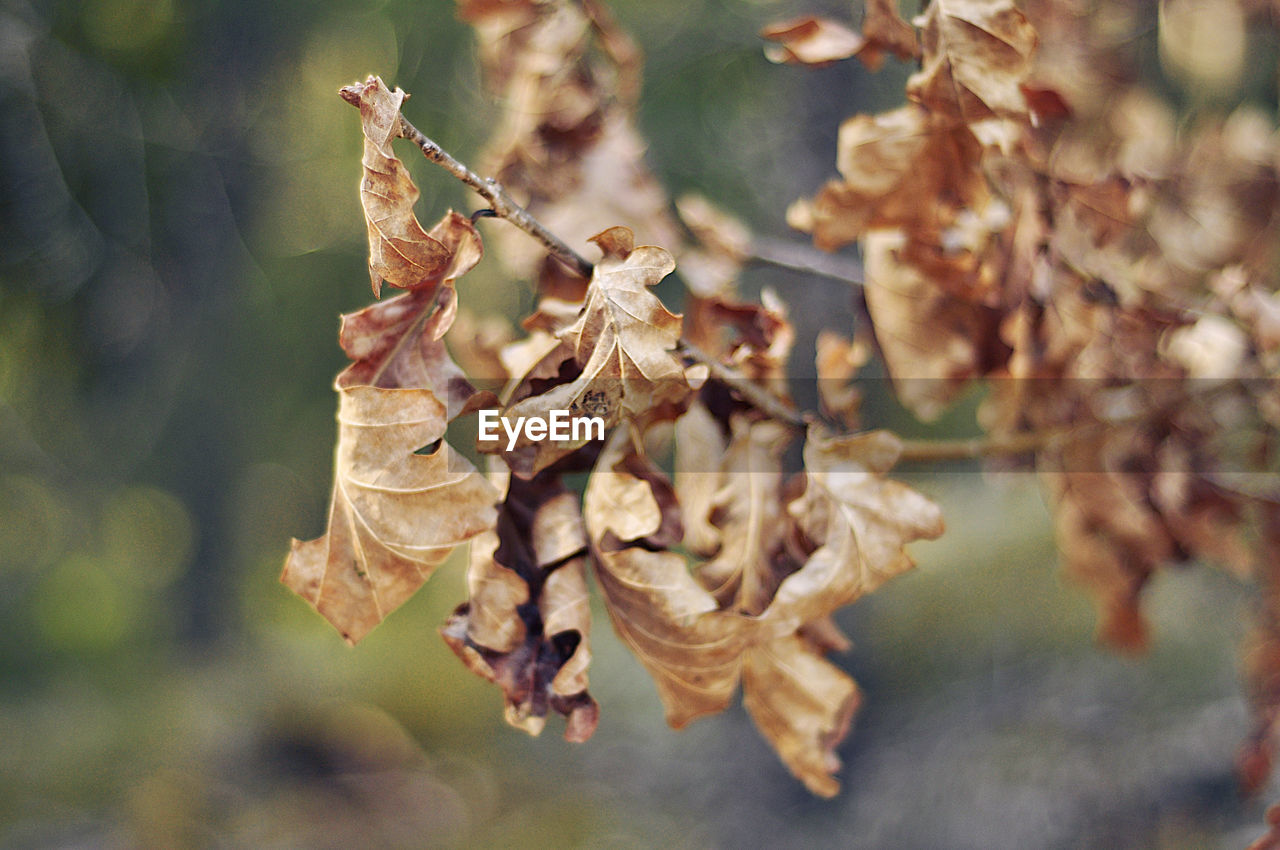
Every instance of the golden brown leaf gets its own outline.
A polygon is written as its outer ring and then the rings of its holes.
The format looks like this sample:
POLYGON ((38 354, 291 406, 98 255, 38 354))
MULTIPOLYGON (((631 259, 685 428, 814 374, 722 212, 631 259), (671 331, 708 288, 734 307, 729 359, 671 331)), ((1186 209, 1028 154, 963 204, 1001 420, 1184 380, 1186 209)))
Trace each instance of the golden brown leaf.
POLYGON ((487 532, 473 543, 468 577, 469 600, 457 609, 440 631, 448 644, 472 671, 502 687, 505 699, 505 719, 512 725, 534 735, 541 733, 549 709, 566 716, 566 739, 580 743, 593 735, 599 708, 588 692, 590 611, 585 580, 586 542, 577 498, 550 472, 530 482, 506 475, 508 492, 499 509, 496 531, 487 532))
POLYGON ((934 112, 971 123, 994 117, 1021 117, 1026 115, 1026 101, 1019 87, 1029 74, 1037 40, 1035 30, 1011 0, 934 0, 916 22, 921 29, 924 67, 908 81, 908 95, 934 112))
MULTIPOLYGON (((579 372, 571 380, 515 402, 502 414, 508 418, 527 417, 547 418, 552 410, 568 410, 571 416, 600 417, 607 429, 625 419, 639 419, 666 405, 682 402, 690 392, 681 362, 674 354, 680 336, 681 318, 669 312, 648 289, 675 269, 674 260, 666 250, 651 246, 634 247, 630 229, 616 226, 593 237, 606 253, 595 267, 587 296, 575 322, 557 334, 579 372)), ((513 469, 520 475, 534 474, 581 444, 542 441, 531 444, 522 437, 516 444, 516 454, 506 452, 513 469)), ((562 349, 553 349, 544 362, 558 371, 564 363, 562 349)), ((487 450, 508 450, 490 445, 487 450)))
POLYGON ((765 46, 765 56, 772 62, 779 63, 800 64, 819 67, 856 55, 865 45, 864 38, 844 25, 831 19, 812 16, 805 16, 765 27, 760 33, 761 37, 778 44, 765 46))
POLYGON ((697 578, 716 598, 722 609, 758 616, 768 605, 787 568, 777 558, 785 532, 784 513, 779 494, 782 482, 781 456, 790 435, 784 426, 772 421, 750 422, 741 415, 731 418, 731 436, 720 463, 719 486, 710 503, 710 521, 717 528, 719 540, 714 556, 699 568, 697 578))
POLYGON ((820 408, 824 415, 841 422, 851 429, 855 429, 859 420, 862 392, 852 381, 859 370, 868 362, 871 355, 870 348, 860 340, 849 340, 832 331, 824 330, 817 336, 815 347, 815 365, 820 408))
MULTIPOLYGON (((557 1, 512 3, 462 2, 462 16, 476 27, 486 82, 504 108, 480 169, 494 177, 552 232, 576 248, 607 221, 629 225, 646 242, 677 248, 680 237, 668 212, 668 199, 644 162, 645 145, 631 116, 639 86, 641 53, 600 4, 557 1)), ((561 268, 543 265, 544 253, 523 235, 506 229, 498 232, 503 262, 517 275, 561 276, 561 268)))
POLYGON ((401 105, 407 95, 398 88, 390 91, 380 78, 371 75, 365 82, 344 87, 341 91, 343 98, 360 107, 364 137, 363 174, 360 191, 368 231, 370 280, 375 297, 379 295, 382 281, 403 289, 430 288, 439 281, 446 268, 457 256, 456 251, 424 231, 414 215, 413 206, 420 195, 404 165, 392 151, 391 142, 399 134, 401 105))
POLYGON ((920 57, 920 48, 915 30, 900 17, 897 0, 865 0, 865 15, 862 26, 862 36, 867 42, 857 57, 871 70, 877 70, 882 66, 884 53, 892 52, 900 61, 920 57))
POLYGON ((884 582, 915 565, 903 547, 910 541, 940 537, 945 527, 938 506, 911 488, 883 476, 901 454, 901 442, 886 430, 841 437, 829 436, 817 426, 811 426, 804 448, 805 492, 787 507, 810 552, 804 565, 782 581, 763 619, 782 626, 784 632, 821 618, 881 586, 884 582))
POLYGON ((839 790, 839 782, 833 777, 842 765, 834 749, 846 736, 861 700, 858 688, 849 676, 822 658, 820 653, 800 636, 791 635, 754 648, 745 655, 742 676, 745 706, 757 726, 793 774, 800 778, 811 792, 824 797, 833 797, 839 790))
POLYGON ((654 677, 670 723, 675 727, 726 707, 741 676, 746 704, 759 728, 786 764, 813 792, 829 797, 839 788, 833 776, 840 764, 833 751, 846 734, 857 703, 857 689, 849 678, 821 659, 826 650, 848 646, 827 615, 911 565, 901 546, 910 540, 941 533, 941 521, 935 505, 902 485, 883 480, 882 473, 896 458, 900 444, 884 433, 834 440, 815 433, 806 449, 807 488, 785 514, 778 464, 781 430, 776 424, 738 419, 729 452, 721 463, 711 535, 719 541, 718 563, 701 569, 717 586, 719 601, 690 576, 684 558, 668 549, 679 541, 680 518, 672 489, 651 464, 630 448, 626 433, 616 431, 588 484, 583 513, 597 560, 599 582, 615 629, 654 677), (785 540, 793 529, 807 558, 785 540))
POLYGON ((877 116, 857 115, 841 124, 837 145, 837 165, 843 180, 828 182, 811 201, 800 201, 787 211, 788 224, 813 234, 817 247, 832 251, 860 237, 870 228, 904 227, 924 238, 939 239, 941 230, 952 223, 957 208, 982 205, 987 195, 986 183, 978 168, 981 158, 980 144, 966 128, 935 119, 929 111, 913 103, 877 116), (936 199, 925 205, 919 201, 924 197, 936 199))
POLYGON ((982 372, 981 342, 988 337, 993 314, 986 308, 955 297, 943 290, 904 256, 906 247, 900 234, 889 230, 869 234, 864 241, 865 297, 875 324, 876 336, 899 399, 923 420, 935 419, 963 388, 964 382, 982 372))
POLYGON ((670 486, 647 461, 627 450, 627 435, 619 429, 602 454, 588 483, 584 499, 584 519, 594 550, 599 585, 615 630, 654 678, 670 725, 678 729, 697 717, 724 710, 736 690, 749 620, 737 614, 720 611, 716 600, 690 575, 684 557, 667 550, 681 539, 679 509, 670 486))
POLYGON ((350 386, 339 390, 339 433, 335 464, 335 481, 326 535, 308 542, 293 541, 281 580, 315 607, 353 645, 418 589, 454 547, 494 525, 496 493, 471 465, 443 442, 447 420, 445 406, 429 389, 384 389, 367 386, 350 386), (438 444, 431 453, 417 454, 418 449, 438 444))
POLYGON ((373 385, 388 388, 428 388, 447 403, 451 418, 472 391, 462 372, 453 362, 442 340, 455 319, 457 298, 454 288, 455 279, 471 269, 481 258, 482 246, 478 235, 467 217, 450 212, 431 231, 436 242, 452 252, 451 258, 427 285, 389 300, 377 303, 343 317, 338 341, 353 363, 337 378, 337 386, 373 385))

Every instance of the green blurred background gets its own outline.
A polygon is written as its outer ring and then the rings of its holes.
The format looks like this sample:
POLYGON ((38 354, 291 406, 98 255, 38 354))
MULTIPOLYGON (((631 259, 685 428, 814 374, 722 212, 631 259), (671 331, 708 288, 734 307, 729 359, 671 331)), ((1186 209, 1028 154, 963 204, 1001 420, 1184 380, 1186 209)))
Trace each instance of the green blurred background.
MULTIPOLYGON (((604 709, 597 738, 582 747, 562 742, 555 720, 538 740, 503 725, 498 690, 466 673, 434 631, 465 594, 458 557, 355 650, 276 581, 290 538, 321 534, 331 474, 337 315, 369 300, 358 185, 358 116, 335 95, 340 85, 376 72, 414 95, 405 110, 416 124, 462 158, 475 158, 496 110, 479 83, 470 33, 447 2, 125 0, 0 4, 0 682, 0 845, 7 847, 820 846, 910 847, 1241 846, 1261 829, 1261 802, 1238 799, 1230 770, 1234 748, 1249 726, 1235 676, 1235 644, 1245 628, 1246 590, 1224 575, 1200 569, 1166 574, 1152 590, 1156 649, 1140 661, 1095 651, 1088 602, 1056 577, 1049 527, 1033 480, 961 471, 911 479, 944 504, 950 530, 941 542, 914 547, 922 567, 844 613, 857 647, 840 661, 866 689, 867 705, 842 753, 844 790, 834 801, 815 801, 783 770, 739 708, 678 733, 665 729, 655 690, 598 613, 591 687, 604 709)), ((848 62, 816 73, 767 65, 756 34, 762 25, 806 10, 851 15, 843 3, 627 1, 613 7, 649 56, 641 117, 654 167, 674 194, 696 188, 766 233, 785 237, 784 206, 832 173, 836 124, 848 113, 896 104, 909 68, 894 64, 875 76, 848 62)), ((756 269, 745 286, 773 285, 794 306, 803 353, 821 324, 848 330, 854 317, 849 293, 827 281, 756 269)), ((462 303, 516 317, 534 296, 489 261, 464 281, 462 303)), ((421 219, 478 205, 445 175, 406 155, 422 189, 421 219)), ((972 427, 972 401, 932 434, 972 427)), ((905 425, 881 400, 873 424, 905 425)))

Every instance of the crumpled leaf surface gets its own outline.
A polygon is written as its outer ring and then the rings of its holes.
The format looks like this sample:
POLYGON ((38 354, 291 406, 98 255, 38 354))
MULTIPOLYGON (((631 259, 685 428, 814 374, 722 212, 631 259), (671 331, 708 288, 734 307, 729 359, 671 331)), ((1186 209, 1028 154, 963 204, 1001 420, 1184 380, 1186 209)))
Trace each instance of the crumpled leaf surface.
POLYGON ((919 57, 920 49, 915 30, 900 17, 898 9, 898 0, 865 0, 865 15, 862 26, 862 35, 867 43, 857 56, 872 71, 878 70, 883 64, 883 57, 886 52, 894 53, 900 61, 919 57))
MULTIPOLYGON (((370 268, 376 284, 379 274, 410 292, 344 316, 339 341, 353 363, 336 378, 339 429, 328 527, 325 535, 307 542, 294 540, 280 580, 315 607, 351 644, 358 641, 418 589, 455 547, 493 525, 498 494, 488 482, 443 440, 448 422, 475 392, 449 356, 442 339, 454 319, 456 307, 455 279, 475 265, 482 253, 479 237, 467 219, 451 212, 426 235, 409 212, 413 226, 397 225, 397 237, 388 237, 388 228, 370 221, 370 268), (396 245, 397 256, 433 257, 431 263, 387 261, 387 245, 396 245)), ((367 105, 385 105, 385 88, 375 77, 363 86, 349 87, 349 95, 358 97, 368 130, 367 105)), ((417 193, 411 182, 396 191, 411 200, 417 193)))
MULTIPOLYGON (((669 200, 644 161, 645 145, 632 117, 639 89, 642 54, 600 2, 528 1, 497 3, 459 0, 460 15, 475 28, 486 84, 503 109, 479 170, 495 178, 546 227, 576 249, 608 221, 630 226, 644 242, 662 245, 678 252, 680 237, 668 210, 669 200)), ((565 272, 526 236, 508 229, 497 231, 503 261, 516 275, 554 279, 565 272)))
POLYGON ((389 89, 379 77, 371 76, 364 82, 344 87, 341 91, 343 98, 359 106, 364 136, 363 172, 360 195, 368 232, 370 280, 375 297, 379 295, 383 281, 403 289, 428 287, 443 274, 447 265, 455 259, 455 252, 422 229, 413 211, 419 192, 404 165, 391 149, 391 141, 399 135, 401 105, 407 96, 400 88, 389 89))
POLYGON ((340 390, 338 446, 335 459, 335 480, 326 535, 307 542, 294 541, 281 580, 315 607, 353 645, 417 590, 456 546, 494 525, 496 492, 464 459, 443 442, 430 454, 415 454, 418 449, 442 441, 447 423, 445 406, 428 388, 389 389, 354 385, 340 390))
MULTIPOLYGON (((579 371, 572 379, 515 402, 502 414, 509 418, 533 416, 546 419, 553 410, 568 410, 571 416, 601 417, 608 429, 626 418, 638 418, 682 401, 690 392, 682 364, 674 353, 680 338, 681 317, 670 313, 648 289, 674 270, 674 260, 666 250, 652 246, 634 247, 630 229, 616 226, 593 237, 606 253, 596 265, 585 300, 574 322, 556 333, 562 344, 541 361, 544 374, 553 375, 570 359, 579 371)), ((503 445, 481 444, 487 451, 503 451, 517 474, 535 473, 579 446, 570 442, 562 445, 550 440, 530 443, 522 437, 513 454, 503 445)))
POLYGON ((678 728, 696 717, 724 709, 741 680, 748 711, 783 761, 814 793, 831 797, 838 789, 836 747, 847 732, 859 696, 852 679, 821 658, 828 650, 846 645, 827 615, 912 565, 900 548, 910 540, 941 533, 941 519, 935 505, 902 485, 883 480, 881 473, 896 459, 899 443, 880 433, 836 441, 815 432, 805 453, 812 463, 804 493, 786 504, 778 470, 780 431, 774 423, 739 420, 719 475, 724 489, 706 505, 721 557, 691 576, 683 556, 669 550, 681 539, 681 518, 673 489, 651 464, 631 448, 625 433, 617 431, 596 465, 585 495, 584 516, 596 560, 598 580, 616 631, 654 677, 670 724, 678 728))
POLYGON ((576 742, 588 740, 595 729, 600 709, 588 692, 590 609, 585 574, 587 545, 577 496, 565 488, 556 474, 548 473, 528 482, 503 473, 508 495, 500 506, 496 530, 485 532, 473 542, 468 577, 468 601, 456 610, 441 630, 444 639, 473 672, 499 685, 504 692, 507 722, 534 735, 541 733, 549 709, 566 716, 565 739, 576 742))
POLYGON ((992 116, 1020 116, 1026 113, 1026 101, 1019 87, 1030 72, 1033 53, 1037 44, 1036 31, 1011 0, 934 0, 915 23, 921 28, 924 62, 922 69, 908 81, 909 96, 934 110, 970 123, 992 116))
POLYGON ((800 64, 820 67, 856 55, 866 44, 862 36, 835 20, 814 16, 805 16, 765 27, 760 33, 761 37, 777 43, 765 47, 766 58, 775 63, 800 64))

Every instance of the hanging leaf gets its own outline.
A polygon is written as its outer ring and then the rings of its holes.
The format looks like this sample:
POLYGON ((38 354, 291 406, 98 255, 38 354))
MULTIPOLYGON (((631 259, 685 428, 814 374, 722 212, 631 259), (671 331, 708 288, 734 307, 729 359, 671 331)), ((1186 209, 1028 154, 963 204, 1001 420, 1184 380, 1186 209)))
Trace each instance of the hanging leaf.
POLYGON ((500 507, 496 531, 487 531, 473 542, 468 577, 468 601, 456 610, 441 631, 447 643, 472 671, 502 687, 506 704, 505 717, 510 724, 537 736, 542 731, 548 709, 566 716, 566 740, 585 742, 595 730, 599 709, 587 691, 587 668, 591 659, 589 647, 590 611, 585 579, 586 543, 577 497, 563 486, 556 474, 546 473, 530 482, 502 474, 509 491, 500 507))
POLYGON ((419 588, 455 547, 494 525, 497 493, 465 460, 442 442, 447 422, 445 405, 429 390, 354 386, 340 389, 338 445, 335 460, 335 480, 326 535, 308 542, 293 541, 281 580, 315 607, 352 644, 358 641, 419 588), (420 454, 419 449, 435 445, 434 452, 420 454))
POLYGON ((391 149, 391 141, 399 135, 401 105, 407 96, 398 88, 390 91, 380 78, 371 75, 365 82, 345 86, 340 92, 343 98, 360 108, 364 137, 363 176, 360 186, 360 195, 368 232, 370 280, 375 297, 379 295, 383 281, 402 289, 430 288, 439 279, 457 254, 433 235, 424 232, 412 209, 420 195, 404 165, 391 149))
MULTIPOLYGON (((666 250, 652 246, 634 247, 630 229, 617 226, 593 237, 606 254, 596 266, 585 300, 574 323, 556 332, 563 347, 556 347, 535 367, 548 376, 562 374, 566 366, 572 366, 572 379, 515 402, 502 415, 510 420, 526 417, 548 420, 554 410, 568 411, 571 417, 599 417, 607 430, 625 419, 638 419, 682 402, 690 392, 682 364, 674 353, 680 337, 681 317, 670 313, 648 289, 674 269, 674 260, 666 250)), ((523 476, 534 474, 580 446, 582 442, 532 441, 522 434, 513 450, 504 445, 481 443, 482 450, 504 452, 514 472, 523 476)))

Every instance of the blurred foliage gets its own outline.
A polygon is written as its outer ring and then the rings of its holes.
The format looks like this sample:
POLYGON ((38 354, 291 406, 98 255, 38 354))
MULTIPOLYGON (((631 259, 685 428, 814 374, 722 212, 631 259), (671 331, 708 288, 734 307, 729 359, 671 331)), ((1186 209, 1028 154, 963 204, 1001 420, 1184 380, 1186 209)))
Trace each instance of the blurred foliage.
MULTIPOLYGON (((653 689, 601 623, 595 686, 605 709, 600 735, 584 748, 522 737, 502 725, 495 695, 455 661, 433 631, 465 593, 457 560, 354 652, 276 581, 289 538, 320 533, 331 468, 336 316, 369 300, 357 182, 361 134, 337 87, 376 72, 413 94, 405 113, 464 160, 481 148, 493 110, 478 82, 469 33, 446 0, 245 3, 241 0, 0 1, 0 633, 0 843, 9 846, 688 846, 831 843, 913 846, 960 836, 974 846, 1123 841, 1188 847, 1261 820, 1229 794, 1230 751, 1246 725, 1230 663, 1235 628, 1219 616, 1239 594, 1222 576, 1175 579, 1157 605, 1174 633, 1147 666, 1093 654, 1085 602, 1053 579, 1047 527, 1032 490, 973 497, 979 476, 926 480, 961 533, 922 550, 924 567, 855 611, 847 624, 860 646, 850 658, 870 702, 846 755, 849 791, 830 805, 808 799, 734 713, 677 734, 665 729, 653 689), (993 837, 982 830, 1029 807, 1040 814, 993 837), (986 747, 956 747, 957 733, 986 747), (1146 772, 1124 757, 1142 751, 1146 772)), ((907 66, 872 75, 850 63, 815 72, 767 65, 755 33, 767 22, 803 11, 847 15, 845 3, 629 1, 612 4, 649 56, 641 116, 655 168, 675 193, 695 187, 765 232, 781 234, 784 205, 826 178, 840 118, 895 103, 907 66), (781 147, 796 152, 786 170, 775 165, 781 147)), ((1169 45, 1152 74, 1193 109, 1225 96, 1274 102, 1274 44, 1259 64, 1252 37, 1234 89, 1169 45)), ((799 276, 752 272, 791 298, 801 324, 800 351, 819 325, 853 321, 847 293, 799 276)), ((482 263, 461 301, 517 316, 532 296, 482 263)), ((476 203, 444 175, 416 162, 423 220, 476 203)), ((1140 44, 1156 57, 1154 20, 1140 44)))

